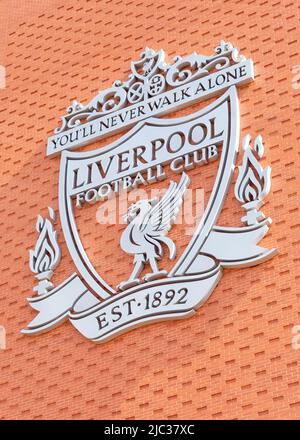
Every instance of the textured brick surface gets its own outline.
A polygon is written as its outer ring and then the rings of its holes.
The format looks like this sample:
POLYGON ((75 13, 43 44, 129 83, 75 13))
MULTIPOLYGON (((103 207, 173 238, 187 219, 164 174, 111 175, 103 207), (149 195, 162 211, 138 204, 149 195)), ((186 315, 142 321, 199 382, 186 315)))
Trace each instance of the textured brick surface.
MULTIPOLYGON (((1 270, 0 323, 7 329, 7 350, 0 352, 0 418, 295 418, 300 416, 299 351, 291 349, 292 327, 300 323, 299 300, 299 117, 300 113, 299 90, 292 87, 292 67, 300 64, 299 37, 299 10, 296 2, 285 0, 159 1, 51 0, 2 0, 0 22, 2 30, 0 45, 0 62, 7 70, 7 88, 0 91, 1 186, 0 201, 1 270), (127 333, 103 345, 95 345, 86 340, 68 323, 38 337, 22 336, 19 332, 35 315, 26 302, 35 281, 28 267, 28 251, 36 241, 35 220, 38 213, 46 214, 47 205, 57 208, 57 189, 59 158, 45 158, 45 140, 58 124, 58 118, 74 98, 86 102, 100 89, 110 86, 114 79, 125 79, 130 61, 147 45, 156 49, 163 47, 170 58, 177 54, 186 55, 194 51, 210 54, 221 38, 231 41, 247 56, 253 58, 256 68, 256 82, 240 90, 241 114, 241 134, 264 135, 267 160, 273 168, 273 187, 263 211, 275 221, 264 245, 279 248, 279 255, 272 260, 253 269, 227 271, 208 302, 191 319, 156 324, 127 333)), ((112 283, 130 269, 117 249, 115 227, 109 227, 104 233, 100 226, 95 237, 94 212, 90 209, 82 214, 91 220, 79 224, 90 254, 98 268, 103 267, 112 283), (102 267, 103 248, 109 249, 107 260, 102 267)), ((234 220, 238 225, 241 212, 231 190, 219 223, 231 225, 234 220)), ((75 270, 62 239, 63 258, 54 279, 56 284, 75 270)), ((199 184, 209 188, 214 177, 214 164, 201 172, 199 184)))

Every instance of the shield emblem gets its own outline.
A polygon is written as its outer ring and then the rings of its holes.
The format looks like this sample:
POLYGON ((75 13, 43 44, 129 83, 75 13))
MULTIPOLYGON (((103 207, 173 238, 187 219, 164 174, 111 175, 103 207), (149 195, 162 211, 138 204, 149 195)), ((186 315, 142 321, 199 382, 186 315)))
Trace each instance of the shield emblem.
POLYGON ((245 212, 241 220, 244 225, 233 227, 217 224, 233 174, 239 142, 239 107, 236 86, 247 83, 254 78, 252 61, 238 56, 238 51, 229 44, 222 43, 211 57, 206 58, 195 53, 168 66, 164 61, 164 52, 145 49, 140 60, 132 62, 130 78, 126 83, 116 82, 113 88, 104 91, 109 98, 118 88, 128 100, 107 114, 107 107, 91 119, 85 109, 71 109, 71 114, 64 117, 62 129, 48 140, 48 155, 61 152, 59 183, 59 207, 61 224, 68 250, 77 270, 56 287, 49 281, 60 259, 60 250, 54 225, 55 215, 53 210, 49 209, 50 220, 39 216, 36 227, 39 236, 34 250, 30 251, 30 267, 39 282, 33 289, 39 294, 29 299, 29 303, 38 313, 22 333, 34 334, 46 331, 67 319, 85 337, 96 342, 102 342, 135 327, 156 321, 189 317, 208 298, 221 277, 223 268, 246 267, 258 264, 276 255, 276 249, 265 249, 257 245, 268 231, 271 221, 260 209, 270 189, 271 167, 263 168, 259 162, 264 152, 262 137, 257 135, 252 148, 250 133, 243 138, 243 162, 238 168, 238 178, 235 185, 235 197, 245 212), (221 90, 226 90, 224 94, 202 109, 181 117, 158 119, 155 115, 163 115, 206 98, 218 95, 221 90), (118 139, 93 151, 74 152, 69 149, 86 145, 111 133, 117 133, 135 123, 134 127, 118 139), (194 71, 195 59, 201 64, 206 59, 205 75, 199 79, 198 73, 194 71), (206 208, 202 199, 198 210, 197 190, 205 191, 206 208), (80 114, 88 120, 74 126, 72 120, 80 114), (178 74, 181 83, 171 79, 174 72, 178 74), (193 204, 181 204, 186 195, 193 204), (187 222, 189 211, 194 211, 187 222))
MULTIPOLYGON (((119 139, 103 148, 87 152, 63 152, 61 161, 59 195, 61 222, 68 248, 79 273, 90 291, 94 293, 100 300, 105 300, 120 293, 94 266, 90 260, 81 240, 75 215, 76 207, 76 197, 80 194, 82 199, 89 191, 106 187, 116 180, 116 172, 119 180, 129 175, 134 175, 147 172, 149 165, 153 167, 162 164, 167 165, 180 157, 216 145, 219 152, 219 161, 217 173, 210 197, 202 218, 198 220, 197 227, 186 248, 160 281, 166 283, 175 278, 183 280, 187 276, 195 276, 206 273, 201 254, 201 250, 220 213, 231 178, 234 166, 238 144, 239 122, 239 109, 236 89, 232 87, 221 97, 205 108, 197 112, 181 118, 163 119, 151 118, 140 123, 119 139), (166 148, 160 147, 155 150, 155 155, 149 146, 158 139, 169 139, 173 139, 173 144, 166 148), (144 156, 139 156, 139 163, 130 155, 134 148, 140 148, 139 153, 144 152, 144 156), (179 132, 185 139, 179 142, 175 137, 179 132)), ((140 289, 149 288, 157 283, 156 279, 150 277, 150 281, 141 284, 136 288, 140 289)), ((217 273, 215 263, 213 269, 213 275, 217 273)), ((129 290, 133 287, 129 282, 128 286, 129 290)))

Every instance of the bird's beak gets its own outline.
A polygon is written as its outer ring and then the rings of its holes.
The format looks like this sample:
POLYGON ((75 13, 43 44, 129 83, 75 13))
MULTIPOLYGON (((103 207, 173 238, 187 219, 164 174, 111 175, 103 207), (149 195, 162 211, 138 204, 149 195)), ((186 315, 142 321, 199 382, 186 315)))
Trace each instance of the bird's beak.
POLYGON ((126 223, 130 223, 135 217, 135 211, 130 211, 132 212, 129 212, 123 216, 123 218, 126 223))

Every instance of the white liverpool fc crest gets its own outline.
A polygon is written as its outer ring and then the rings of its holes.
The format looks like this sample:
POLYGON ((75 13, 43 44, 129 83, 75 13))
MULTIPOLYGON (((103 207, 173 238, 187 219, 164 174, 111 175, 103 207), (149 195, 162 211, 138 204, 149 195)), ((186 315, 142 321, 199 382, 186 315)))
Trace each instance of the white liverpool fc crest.
POLYGON ((272 257, 277 251, 262 248, 258 244, 268 231, 272 220, 262 213, 263 201, 270 191, 271 169, 260 164, 264 151, 263 140, 258 134, 252 143, 248 133, 242 141, 242 165, 238 167, 235 196, 244 211, 241 215, 242 225, 227 227, 218 222, 233 175, 239 146, 239 105, 237 88, 254 80, 253 62, 244 57, 230 44, 222 41, 210 57, 195 53, 184 58, 176 57, 173 64, 167 64, 163 50, 156 52, 148 48, 141 54, 141 58, 131 63, 131 73, 126 82, 116 81, 111 88, 100 92, 86 106, 74 101, 62 119, 62 124, 48 140, 47 155, 54 156, 60 154, 59 201, 60 221, 66 243, 76 269, 64 282, 55 287, 50 280, 60 260, 60 249, 53 223, 56 221, 53 209, 49 209, 50 220, 38 216, 37 229, 39 236, 34 250, 30 251, 30 268, 39 282, 33 289, 37 294, 27 301, 39 313, 22 332, 26 334, 35 334, 47 331, 67 319, 84 337, 97 342, 102 342, 132 328, 157 321, 191 316, 209 296, 221 278, 224 268, 253 266, 272 257), (81 213, 93 205, 100 206, 108 200, 120 200, 122 194, 142 190, 144 195, 124 209, 120 208, 125 223, 115 231, 114 238, 119 244, 118 256, 130 263, 130 271, 121 273, 116 283, 110 280, 111 271, 100 269, 106 263, 91 258, 81 233, 81 213), (205 210, 198 216, 193 234, 184 243, 179 227, 185 196, 201 179, 201 170, 214 162, 216 170, 215 178, 205 210), (158 117, 215 95, 219 95, 212 103, 182 117, 158 117), (122 132, 118 139, 104 147, 88 151, 71 151, 116 132, 122 132), (157 186, 164 192, 149 198, 149 191, 157 186))

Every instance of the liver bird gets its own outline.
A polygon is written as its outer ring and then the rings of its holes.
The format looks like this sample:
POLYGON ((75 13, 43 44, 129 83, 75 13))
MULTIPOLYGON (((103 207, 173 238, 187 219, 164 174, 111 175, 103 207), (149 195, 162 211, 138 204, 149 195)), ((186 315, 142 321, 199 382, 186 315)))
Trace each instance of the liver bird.
POLYGON ((163 251, 162 244, 167 245, 169 252, 169 257, 172 261, 176 256, 176 247, 173 241, 166 235, 171 228, 175 220, 182 202, 184 193, 188 186, 190 181, 189 177, 184 172, 179 183, 171 181, 168 189, 162 198, 146 199, 137 202, 130 206, 125 219, 128 225, 121 235, 120 246, 127 254, 134 255, 134 268, 128 280, 120 283, 118 287, 121 291, 140 283, 139 276, 148 262, 153 272, 145 275, 144 280, 149 281, 167 276, 167 271, 158 269, 157 261, 163 256, 163 251))

